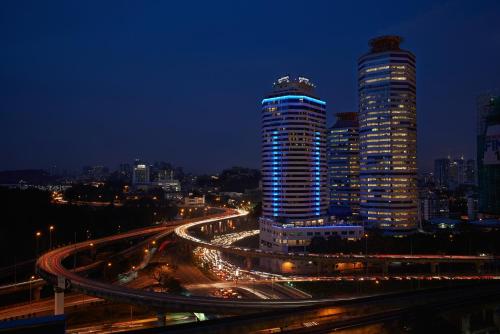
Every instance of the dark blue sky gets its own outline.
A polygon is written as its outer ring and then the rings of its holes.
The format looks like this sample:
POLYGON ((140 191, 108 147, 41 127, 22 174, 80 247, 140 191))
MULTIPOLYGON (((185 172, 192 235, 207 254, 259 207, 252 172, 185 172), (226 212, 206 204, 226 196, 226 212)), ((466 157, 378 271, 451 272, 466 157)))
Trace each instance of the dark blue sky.
POLYGON ((419 166, 428 170, 434 158, 450 154, 473 156, 475 143, 475 95, 500 86, 500 1, 198 1, 0 1, 0 169, 45 168, 54 164, 63 168, 77 169, 86 164, 103 164, 113 167, 138 157, 149 161, 166 160, 194 172, 213 171, 234 165, 259 167, 260 101, 276 77, 288 73, 308 76, 316 83, 318 94, 327 101, 330 123, 334 112, 357 110, 356 59, 368 49, 367 40, 380 34, 401 34, 405 39, 403 46, 417 55, 419 166))

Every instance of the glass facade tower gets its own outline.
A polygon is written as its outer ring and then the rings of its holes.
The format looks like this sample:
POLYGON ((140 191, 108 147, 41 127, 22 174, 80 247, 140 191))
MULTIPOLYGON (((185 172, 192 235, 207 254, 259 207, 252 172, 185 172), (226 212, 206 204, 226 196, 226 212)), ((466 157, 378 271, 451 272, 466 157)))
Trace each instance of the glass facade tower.
POLYGON ((360 215, 366 227, 379 228, 390 234, 404 234, 414 230, 417 225, 417 178, 416 115, 416 58, 411 52, 400 49, 401 38, 397 36, 383 36, 370 41, 371 51, 358 59, 359 124, 360 128, 360 215))
POLYGON ((330 214, 338 218, 353 218, 359 216, 359 149, 358 112, 343 112, 336 114, 336 123, 328 130, 327 141, 328 163, 328 175, 330 190, 330 205, 329 210, 330 214))

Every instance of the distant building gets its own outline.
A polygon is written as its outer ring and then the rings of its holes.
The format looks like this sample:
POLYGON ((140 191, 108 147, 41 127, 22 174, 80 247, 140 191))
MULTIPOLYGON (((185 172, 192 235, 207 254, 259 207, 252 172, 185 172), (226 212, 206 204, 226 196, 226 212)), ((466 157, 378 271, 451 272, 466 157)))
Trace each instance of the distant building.
POLYGON ((434 160, 434 180, 436 185, 440 187, 447 188, 449 184, 450 174, 450 166, 451 162, 449 158, 441 158, 443 159, 438 159, 434 160))
POLYGON ((331 215, 342 218, 346 217, 359 215, 359 131, 358 116, 357 112, 343 112, 336 114, 337 119, 335 124, 328 130, 327 141, 328 163, 328 175, 330 191, 330 205, 329 210, 331 215))
POLYGON ((201 207, 205 206, 205 197, 204 195, 200 196, 194 196, 193 194, 189 194, 189 196, 184 197, 182 206, 187 207, 201 207))
POLYGON ((87 166, 83 167, 83 172, 82 177, 87 181, 105 181, 109 175, 109 168, 104 166, 98 165, 96 166, 87 166))
POLYGON ((134 166, 133 170, 133 174, 132 181, 133 185, 146 185, 150 183, 150 169, 148 165, 144 163, 139 163, 134 166))
POLYGON ((476 131, 478 136, 485 133, 487 125, 486 126, 487 118, 493 110, 493 106, 492 102, 497 98, 500 97, 500 90, 494 90, 492 91, 478 95, 476 99, 476 131))
POLYGON ((119 169, 118 171, 121 178, 130 181, 132 178, 132 169, 131 165, 127 163, 124 163, 119 165, 119 169))
POLYGON ((496 230, 496 231, 500 230, 500 219, 490 218, 488 219, 481 219, 474 221, 469 222, 470 226, 480 229, 484 231, 491 231, 496 230))
POLYGON ((154 183, 155 186, 162 188, 165 193, 166 199, 181 198, 181 184, 179 180, 173 178, 173 171, 171 170, 167 172, 163 171, 159 172, 157 180, 154 183))
POLYGON ((476 161, 473 159, 469 159, 466 161, 465 172, 465 184, 472 185, 477 185, 477 178, 476 161))
POLYGON ((169 169, 161 169, 157 171, 155 181, 161 182, 164 181, 169 181, 174 179, 173 174, 173 170, 169 169))
POLYGON ((469 193, 466 197, 467 201, 467 212, 468 220, 473 220, 477 219, 478 208, 479 208, 477 195, 473 193, 469 193))
POLYGON ((475 185, 475 161, 471 159, 467 160, 466 161, 463 156, 457 159, 446 158, 436 159, 434 162, 434 174, 436 185, 439 187, 453 190, 462 185, 475 185))
POLYGON ((417 226, 417 202, 418 196, 417 183, 416 78, 416 60, 413 53, 399 48, 402 38, 397 36, 383 36, 370 41, 370 51, 359 58, 358 67, 359 115, 360 147, 360 215, 366 226, 380 229, 389 234, 396 235, 414 232, 417 226))
POLYGON ((500 96, 496 97, 490 96, 488 99, 482 96, 478 98, 478 112, 477 157, 479 190, 479 212, 486 216, 500 216, 500 96))
POLYGON ((449 229, 451 230, 456 228, 459 223, 460 225, 460 220, 443 217, 432 218, 428 223, 428 224, 431 228, 431 230, 436 231, 440 229, 449 229))
POLYGON ((463 157, 463 155, 461 158, 452 160, 450 163, 449 182, 449 189, 455 189, 459 186, 464 184, 465 182, 465 161, 463 157))
POLYGON ((448 218, 450 213, 449 202, 449 197, 446 192, 440 191, 434 191, 427 189, 420 191, 419 198, 419 207, 420 221, 423 222, 430 221, 431 219, 440 217, 443 218, 448 218))

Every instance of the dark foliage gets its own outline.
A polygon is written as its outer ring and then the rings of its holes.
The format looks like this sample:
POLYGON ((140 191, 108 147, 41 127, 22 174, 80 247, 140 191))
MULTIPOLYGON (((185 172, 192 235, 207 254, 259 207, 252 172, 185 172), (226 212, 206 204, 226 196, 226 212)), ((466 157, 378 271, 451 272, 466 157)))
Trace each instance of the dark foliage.
POLYGON ((169 202, 147 198, 129 201, 122 206, 111 205, 99 207, 83 205, 62 205, 52 204, 49 192, 33 189, 24 190, 0 188, 0 200, 2 204, 0 231, 0 266, 5 266, 35 257, 37 241, 35 234, 38 230, 42 233, 38 240, 39 253, 45 251, 49 248, 49 226, 54 225, 54 230, 52 234, 52 245, 55 246, 69 243, 75 240, 80 241, 90 238, 96 238, 152 224, 155 221, 163 219, 172 219, 177 214, 177 208, 169 202))

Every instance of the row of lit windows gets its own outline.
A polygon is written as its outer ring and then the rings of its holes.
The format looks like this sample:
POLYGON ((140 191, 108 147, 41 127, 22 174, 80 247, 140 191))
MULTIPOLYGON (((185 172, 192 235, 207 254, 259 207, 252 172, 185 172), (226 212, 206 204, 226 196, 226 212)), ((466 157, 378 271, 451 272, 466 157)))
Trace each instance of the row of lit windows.
POLYGON ((364 70, 366 72, 372 72, 384 70, 390 69, 394 69, 405 70, 406 67, 403 65, 386 65, 382 66, 374 67, 369 67, 364 70))

